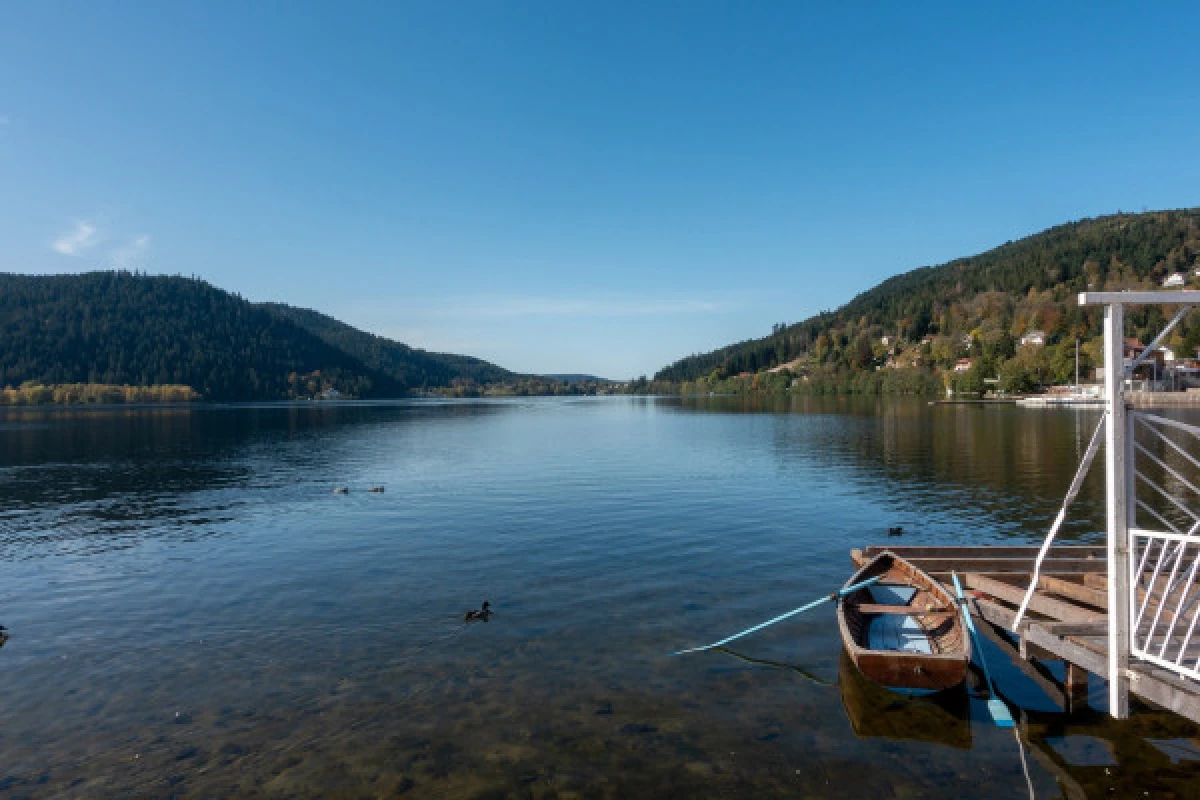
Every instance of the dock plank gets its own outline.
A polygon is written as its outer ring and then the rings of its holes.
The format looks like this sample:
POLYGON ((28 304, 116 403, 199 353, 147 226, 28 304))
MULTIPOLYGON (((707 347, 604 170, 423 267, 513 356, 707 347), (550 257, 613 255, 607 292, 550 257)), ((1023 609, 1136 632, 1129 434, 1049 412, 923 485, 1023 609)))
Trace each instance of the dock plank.
MULTIPOLYGON (((1106 613, 1083 608, 1069 601, 1049 597, 1035 592, 1029 604, 1030 609, 1062 621, 1081 623, 1104 622, 1106 613)), ((1024 590, 1007 583, 973 573, 967 573, 965 577, 968 587, 981 591, 1017 606, 1022 602, 1025 594, 1024 590)))
MULTIPOLYGON (((1027 576, 1032 573, 1035 562, 1034 558, 1016 557, 970 557, 948 556, 944 557, 905 557, 908 561, 928 573, 949 571, 986 573, 995 572, 1023 574, 1027 576)), ((1098 559, 1076 558, 1061 558, 1047 557, 1043 562, 1041 570, 1043 574, 1070 573, 1103 573, 1107 570, 1106 562, 1098 559)))
MULTIPOLYGON (((1022 558, 1033 560, 1041 549, 1037 546, 1017 546, 999 545, 969 546, 927 546, 923 545, 907 546, 872 545, 863 548, 864 554, 871 557, 888 550, 908 560, 927 558, 945 558, 949 557, 968 559, 979 557, 986 558, 1022 558)), ((1054 558, 1083 559, 1093 559, 1104 560, 1106 556, 1106 547, 1099 546, 1061 545, 1051 547, 1047 557, 1054 558)))
POLYGON ((1042 574, 1039 578, 1039 587, 1067 598, 1093 606, 1099 609, 1107 609, 1107 592, 1055 576, 1042 574))

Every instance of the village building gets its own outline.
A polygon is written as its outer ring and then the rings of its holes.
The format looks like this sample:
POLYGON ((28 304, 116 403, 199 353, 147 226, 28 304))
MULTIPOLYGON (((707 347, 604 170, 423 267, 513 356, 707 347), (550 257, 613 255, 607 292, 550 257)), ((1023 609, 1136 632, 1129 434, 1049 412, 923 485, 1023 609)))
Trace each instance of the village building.
POLYGON ((1031 330, 1020 338, 1020 346, 1044 346, 1046 335, 1042 330, 1031 330))

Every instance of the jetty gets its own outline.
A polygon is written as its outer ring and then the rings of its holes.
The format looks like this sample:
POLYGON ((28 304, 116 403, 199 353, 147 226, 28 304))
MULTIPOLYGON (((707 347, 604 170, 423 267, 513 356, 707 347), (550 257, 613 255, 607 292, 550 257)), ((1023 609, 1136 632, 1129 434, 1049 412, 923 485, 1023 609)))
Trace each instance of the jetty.
POLYGON ((1088 672, 1108 681, 1108 712, 1117 719, 1129 716, 1129 694, 1200 723, 1200 509, 1200 426, 1190 425, 1152 407, 1127 390, 1138 367, 1200 301, 1200 291, 1083 292, 1078 304, 1104 309, 1104 389, 1098 409, 1103 411, 1063 502, 1041 546, 915 547, 869 546, 850 553, 855 567, 888 548, 944 583, 956 572, 970 591, 966 604, 987 637, 1014 656, 1015 664, 1068 710, 1085 697, 1088 672), (1103 449, 1106 523, 1101 544, 1061 546, 1055 541, 1096 455, 1103 449), (1123 343, 1126 306, 1169 305, 1175 313, 1151 343, 1137 354, 1127 353, 1123 343), (1058 681, 1044 663, 1056 660, 1065 663, 1065 679, 1058 681))
MULTIPOLYGON (((952 592, 951 573, 956 571, 969 593, 968 604, 982 634, 1008 654, 1020 670, 1065 711, 1075 711, 1087 704, 1088 672, 1108 679, 1107 559, 1104 546, 1052 546, 1044 559, 1027 616, 1014 632, 1014 622, 1030 581, 1039 551, 1037 546, 909 546, 873 545, 851 550, 851 562, 856 569, 887 549, 938 579, 952 592), (1063 662, 1065 669, 1056 672, 1048 667, 1053 660, 1063 662)), ((1155 664, 1135 662, 1129 666, 1129 689, 1142 700, 1200 723, 1200 682, 1191 681, 1155 664)), ((1166 650, 1176 654, 1197 616, 1194 604, 1181 615, 1166 650)), ((1191 664, 1200 655, 1200 642, 1188 645, 1182 661, 1191 664)), ((1161 649, 1161 637, 1153 643, 1161 649)))

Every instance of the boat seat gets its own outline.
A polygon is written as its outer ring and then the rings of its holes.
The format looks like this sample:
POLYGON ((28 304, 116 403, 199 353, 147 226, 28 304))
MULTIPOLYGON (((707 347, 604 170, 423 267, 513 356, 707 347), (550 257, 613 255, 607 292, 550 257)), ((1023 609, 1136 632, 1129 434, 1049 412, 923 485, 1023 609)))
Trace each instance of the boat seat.
POLYGON ((879 615, 871 618, 867 631, 867 642, 869 649, 932 654, 933 650, 928 634, 911 615, 879 615))
POLYGON ((936 608, 927 610, 916 606, 904 605, 862 604, 849 606, 864 614, 889 614, 923 616, 930 615, 952 615, 956 613, 953 609, 943 608, 936 608))

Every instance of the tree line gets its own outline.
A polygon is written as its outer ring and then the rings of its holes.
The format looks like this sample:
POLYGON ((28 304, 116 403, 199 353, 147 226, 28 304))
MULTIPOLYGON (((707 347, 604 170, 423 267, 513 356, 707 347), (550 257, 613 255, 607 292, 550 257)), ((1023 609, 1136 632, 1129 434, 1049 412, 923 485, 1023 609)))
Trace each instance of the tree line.
MULTIPOLYGON (((1113 215, 1068 223, 974 256, 898 275, 857 296, 836 311, 825 311, 795 325, 775 324, 770 335, 682 359, 658 372, 655 380, 680 385, 702 381, 712 384, 786 365, 791 375, 828 385, 828 376, 911 368, 931 376, 951 370, 959 359, 973 358, 975 375, 998 376, 1004 387, 1017 391, 1073 379, 1076 340, 1080 340, 1083 368, 1096 366, 1103 319, 1098 309, 1079 306, 1075 297, 1083 290, 1157 289, 1168 274, 1184 272, 1190 285, 1196 285, 1195 269, 1200 268, 1200 209, 1113 215), (1020 337, 1037 330, 1045 334, 1044 346, 1020 347, 1020 337)), ((1131 308, 1126 317, 1127 334, 1147 340, 1166 323, 1160 307, 1131 308)), ((1189 358, 1200 344, 1199 313, 1186 319, 1168 343, 1189 358)), ((855 378, 856 385, 885 385, 890 379, 884 376, 873 382, 855 378)))
POLYGON ((513 374, 478 359, 422 351, 356 330, 315 312, 270 304, 256 304, 197 279, 111 271, 59 276, 37 276, 0 273, 0 386, 20 393, 22 386, 63 386, 72 385, 154 387, 184 386, 207 401, 299 399, 332 390, 347 398, 398 397, 415 388, 487 382, 513 374))

